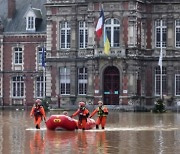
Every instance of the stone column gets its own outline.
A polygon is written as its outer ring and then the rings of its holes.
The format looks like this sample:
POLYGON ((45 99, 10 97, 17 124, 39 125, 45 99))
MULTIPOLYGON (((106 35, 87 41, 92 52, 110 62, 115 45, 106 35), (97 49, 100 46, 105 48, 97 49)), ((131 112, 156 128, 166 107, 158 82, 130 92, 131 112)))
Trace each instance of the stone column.
POLYGON ((70 57, 75 58, 77 55, 78 42, 77 39, 78 41, 77 34, 78 34, 77 30, 78 32, 77 23, 76 8, 77 10, 76 6, 73 6, 72 9, 72 15, 73 13, 71 20, 71 43, 70 41, 71 46, 71 50, 70 57))
POLYGON ((128 103, 128 98, 127 97, 129 92, 128 91, 128 77, 127 73, 128 67, 128 65, 124 60, 123 65, 123 74, 122 78, 123 76, 122 81, 122 105, 127 105, 128 103))
POLYGON ((89 3, 88 6, 88 48, 94 48, 95 42, 94 37, 95 39, 95 29, 94 20, 93 11, 94 13, 93 3, 89 3))
POLYGON ((77 70, 76 63, 71 63, 71 71, 70 69, 71 73, 70 78, 71 84, 70 89, 71 87, 70 92, 70 99, 71 103, 69 104, 74 104, 76 100, 77 92, 77 81, 76 83, 77 79, 77 70))
POLYGON ((94 86, 93 77, 94 79, 93 70, 93 62, 94 61, 90 60, 87 62, 88 74, 88 83, 87 96, 93 96, 94 92, 94 86))
POLYGON ((168 67, 167 68, 167 92, 168 90, 167 95, 169 96, 173 96, 174 88, 174 84, 171 83, 174 83, 174 78, 173 71, 174 69, 172 65, 168 67))

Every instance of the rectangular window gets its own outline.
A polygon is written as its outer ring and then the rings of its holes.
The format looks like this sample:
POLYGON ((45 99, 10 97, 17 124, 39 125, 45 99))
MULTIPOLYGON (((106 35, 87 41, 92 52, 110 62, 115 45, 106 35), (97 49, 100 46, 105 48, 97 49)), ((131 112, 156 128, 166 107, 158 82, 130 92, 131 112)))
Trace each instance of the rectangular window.
POLYGON ((19 97, 17 98, 22 97, 24 96, 24 78, 21 76, 15 76, 17 77, 13 77, 12 80, 12 93, 13 97, 19 97))
POLYGON ((22 48, 18 47, 15 47, 14 50, 14 64, 22 64, 22 48))
POLYGON ((79 68, 78 71, 78 94, 83 95, 85 95, 87 92, 87 68, 83 67, 84 68, 79 68))
POLYGON ((79 48, 87 48, 88 36, 88 32, 87 25, 85 21, 80 21, 79 24, 79 48))
POLYGON ((180 96, 180 74, 175 74, 175 94, 176 96, 180 96))
POLYGON ((176 19, 175 26, 175 35, 176 39, 175 44, 178 49, 180 46, 180 19, 178 19, 177 21, 176 19))
POLYGON ((175 96, 180 96, 180 68, 176 67, 178 68, 175 68, 175 96))
POLYGON ((27 24, 28 28, 29 29, 34 29, 34 17, 28 17, 28 26, 27 24))
POLYGON ((44 95, 44 81, 43 76, 40 76, 36 78, 36 96, 40 98, 42 98, 44 95))
POLYGON ((119 30, 120 32, 119 27, 114 27, 114 42, 113 40, 114 44, 114 47, 119 47, 119 42, 120 38, 119 37, 120 35, 119 30))
POLYGON ((60 48, 65 49, 69 49, 70 48, 71 36, 71 32, 70 23, 68 22, 62 22, 60 25, 60 34, 61 32, 60 36, 60 40, 61 40, 60 44, 60 48))
POLYGON ((157 20, 155 23, 155 33, 156 39, 155 37, 156 41, 156 47, 159 48, 161 47, 161 43, 162 43, 162 47, 166 48, 164 47, 166 47, 166 43, 167 31, 166 21, 164 20, 157 20))
MULTIPOLYGON (((160 96, 160 90, 161 86, 160 88, 161 84, 161 74, 160 67, 157 67, 155 70, 155 94, 156 96, 160 96)), ((162 67, 162 93, 163 95, 167 93, 167 80, 166 77, 167 79, 166 73, 167 75, 166 68, 164 67, 162 67)))
POLYGON ((69 95, 70 93, 70 68, 63 67, 61 68, 60 69, 60 91, 62 95, 69 95))

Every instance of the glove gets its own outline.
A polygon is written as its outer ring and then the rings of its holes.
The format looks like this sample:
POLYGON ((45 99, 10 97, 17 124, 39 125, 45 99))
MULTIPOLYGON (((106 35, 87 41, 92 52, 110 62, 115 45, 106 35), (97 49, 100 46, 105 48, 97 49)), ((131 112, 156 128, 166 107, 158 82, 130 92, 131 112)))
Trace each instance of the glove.
POLYGON ((89 116, 89 118, 92 118, 92 116, 89 116))
POLYGON ((105 115, 108 115, 108 112, 104 112, 105 115))
POLYGON ((72 118, 74 116, 72 115, 69 117, 72 118))

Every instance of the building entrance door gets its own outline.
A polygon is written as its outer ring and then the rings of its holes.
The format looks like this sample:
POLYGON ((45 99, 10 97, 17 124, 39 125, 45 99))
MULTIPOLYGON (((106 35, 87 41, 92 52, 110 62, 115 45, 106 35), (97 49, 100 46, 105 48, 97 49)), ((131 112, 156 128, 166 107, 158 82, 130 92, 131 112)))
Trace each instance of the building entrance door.
POLYGON ((110 66, 106 68, 104 72, 104 104, 109 105, 119 105, 119 86, 120 88, 119 84, 120 84, 119 80, 120 82, 119 71, 116 67, 112 66, 110 66))

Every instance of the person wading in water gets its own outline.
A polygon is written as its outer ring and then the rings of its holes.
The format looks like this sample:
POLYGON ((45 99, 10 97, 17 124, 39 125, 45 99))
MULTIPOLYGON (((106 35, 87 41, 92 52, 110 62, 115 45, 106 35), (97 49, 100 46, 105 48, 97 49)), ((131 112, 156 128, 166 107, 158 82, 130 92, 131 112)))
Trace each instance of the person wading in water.
POLYGON ((41 100, 39 99, 38 98, 35 102, 35 104, 32 108, 30 114, 31 117, 34 117, 34 121, 36 129, 40 129, 40 124, 44 117, 44 121, 46 122, 46 118, 45 111, 42 105, 41 104, 41 100))
POLYGON ((102 101, 98 101, 98 108, 97 108, 90 114, 90 118, 96 114, 97 113, 98 113, 98 117, 96 121, 96 129, 100 129, 99 128, 100 123, 103 130, 105 128, 106 120, 108 114, 108 110, 107 107, 104 106, 102 101))
POLYGON ((76 116, 77 114, 79 117, 78 124, 78 128, 81 129, 85 130, 86 125, 88 116, 89 116, 89 112, 87 108, 86 110, 85 103, 86 102, 79 102, 79 108, 75 113, 70 116, 71 118, 76 116))

